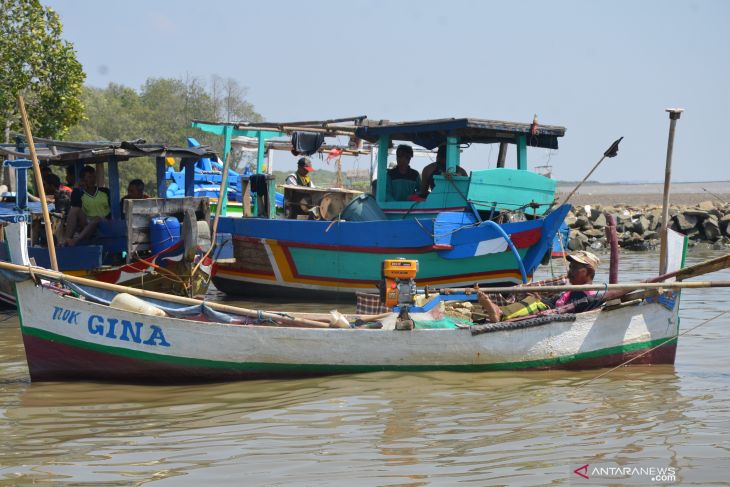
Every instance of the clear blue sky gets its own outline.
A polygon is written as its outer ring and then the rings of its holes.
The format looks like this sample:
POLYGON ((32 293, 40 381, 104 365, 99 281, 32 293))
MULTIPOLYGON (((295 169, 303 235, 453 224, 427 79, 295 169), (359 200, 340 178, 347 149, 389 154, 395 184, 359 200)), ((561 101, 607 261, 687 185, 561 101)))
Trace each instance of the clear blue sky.
MULTIPOLYGON (((530 167, 549 161, 558 179, 581 179, 616 137, 625 136, 618 158, 605 161, 591 179, 606 181, 663 180, 668 127, 667 106, 687 109, 677 126, 673 171, 674 181, 730 180, 730 163, 724 143, 728 137, 730 110, 730 2, 722 0, 664 1, 540 1, 500 2, 472 1, 284 1, 270 2, 162 0, 151 1, 40 0, 61 14, 65 39, 73 42, 87 75, 87 84, 102 87, 113 81, 138 89, 148 77, 230 76, 249 89, 249 99, 267 120, 278 121, 329 118, 365 114, 372 118, 402 120, 459 116, 530 122, 536 113, 540 122, 568 128, 559 151, 529 150, 530 167)), ((463 160, 467 170, 495 163, 496 151, 463 160)))

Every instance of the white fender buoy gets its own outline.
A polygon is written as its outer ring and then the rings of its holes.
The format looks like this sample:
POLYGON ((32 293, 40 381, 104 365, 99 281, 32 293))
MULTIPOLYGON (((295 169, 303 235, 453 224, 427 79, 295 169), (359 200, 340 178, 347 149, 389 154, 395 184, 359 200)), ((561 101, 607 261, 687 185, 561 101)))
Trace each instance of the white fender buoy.
POLYGON ((163 317, 167 316, 163 310, 153 305, 148 303, 137 297, 127 293, 118 293, 113 299, 110 304, 111 308, 133 312, 152 316, 163 317))

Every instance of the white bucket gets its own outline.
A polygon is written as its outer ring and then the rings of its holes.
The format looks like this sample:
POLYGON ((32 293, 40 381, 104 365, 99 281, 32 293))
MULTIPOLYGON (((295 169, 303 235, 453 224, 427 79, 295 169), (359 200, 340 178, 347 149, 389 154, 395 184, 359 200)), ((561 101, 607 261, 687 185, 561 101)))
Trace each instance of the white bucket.
POLYGON ((113 299, 110 304, 110 307, 117 309, 148 315, 150 316, 165 317, 166 313, 161 309, 142 300, 128 293, 118 293, 113 299))

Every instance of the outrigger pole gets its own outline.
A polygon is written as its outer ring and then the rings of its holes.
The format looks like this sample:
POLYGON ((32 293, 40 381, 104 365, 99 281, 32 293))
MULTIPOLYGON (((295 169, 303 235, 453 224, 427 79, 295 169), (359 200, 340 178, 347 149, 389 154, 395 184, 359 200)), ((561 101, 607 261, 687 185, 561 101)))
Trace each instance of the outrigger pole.
POLYGON ((41 204, 44 222, 47 245, 51 266, 54 271, 59 271, 56 255, 51 224, 42 176, 31 130, 25 106, 23 95, 18 95, 17 99, 25 134, 27 140, 33 166, 36 188, 41 204))
POLYGON ((611 146, 605 151, 602 157, 595 165, 590 171, 583 179, 571 192, 565 199, 561 204, 566 204, 575 193, 582 185, 593 173, 603 161, 603 160, 607 158, 611 158, 616 156, 618 151, 620 142, 622 141, 623 137, 621 137, 613 142, 611 146))
POLYGON ((659 261, 660 274, 665 274, 667 266, 667 237, 668 221, 669 199, 669 194, 671 178, 671 169, 673 150, 674 139, 676 122, 680 117, 684 109, 680 108, 669 108, 664 111, 669 112, 670 124, 667 148, 663 196, 662 213, 660 240, 660 263, 659 261))

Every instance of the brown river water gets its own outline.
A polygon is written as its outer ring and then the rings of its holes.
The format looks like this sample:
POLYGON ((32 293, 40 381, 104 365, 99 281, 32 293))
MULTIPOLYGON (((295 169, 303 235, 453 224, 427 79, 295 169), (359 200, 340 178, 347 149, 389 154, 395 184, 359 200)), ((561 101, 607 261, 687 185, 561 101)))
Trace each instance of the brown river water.
MULTIPOLYGON (((605 371, 492 372, 488 373, 375 373, 296 380, 273 380, 185 386, 141 386, 91 383, 30 383, 15 312, 0 313, 0 485, 197 486, 201 485, 298 486, 544 485, 549 484, 604 485, 730 485, 730 312, 680 337, 676 365, 621 368, 591 383, 585 383, 605 371), (583 466, 588 480, 573 472, 583 466)), ((681 332, 730 309, 730 289, 685 290, 682 295, 681 332)), ((637 280, 655 275, 658 259, 655 253, 622 253, 621 280, 637 280)), ((688 265, 722 254, 718 251, 690 249, 688 265)), ((337 305, 276 303, 275 308, 333 309, 337 305)), ((730 269, 705 276, 702 280, 730 280, 730 269)), ((242 301, 243 306, 266 306, 242 301)))

